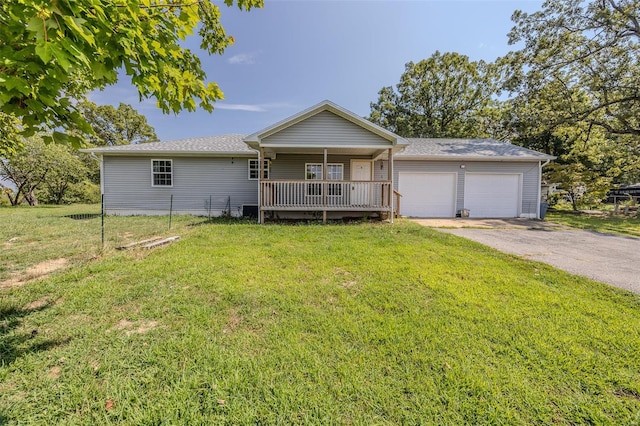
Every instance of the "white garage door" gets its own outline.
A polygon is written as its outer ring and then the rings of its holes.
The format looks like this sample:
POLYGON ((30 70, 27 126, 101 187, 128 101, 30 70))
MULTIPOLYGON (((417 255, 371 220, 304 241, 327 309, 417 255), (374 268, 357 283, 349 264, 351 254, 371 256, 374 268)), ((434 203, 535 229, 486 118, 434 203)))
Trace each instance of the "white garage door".
POLYGON ((455 217, 455 206, 457 173, 411 173, 403 172, 399 174, 399 191, 402 196, 400 212, 403 216, 420 217, 455 217))
POLYGON ((517 174, 494 174, 466 173, 465 178, 464 207, 470 211, 470 217, 483 218, 504 218, 517 217, 519 214, 519 208, 521 189, 521 175, 517 174))

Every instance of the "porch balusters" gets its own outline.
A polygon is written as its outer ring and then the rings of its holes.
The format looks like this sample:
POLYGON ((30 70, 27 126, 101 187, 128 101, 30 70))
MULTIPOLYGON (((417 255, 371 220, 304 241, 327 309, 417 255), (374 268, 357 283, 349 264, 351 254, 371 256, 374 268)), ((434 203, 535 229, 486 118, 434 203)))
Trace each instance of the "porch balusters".
POLYGON ((335 210, 387 210, 391 208, 391 183, 386 181, 354 181, 308 180, 292 181, 271 180, 262 182, 262 189, 263 209, 278 210, 320 210, 324 209, 335 210))

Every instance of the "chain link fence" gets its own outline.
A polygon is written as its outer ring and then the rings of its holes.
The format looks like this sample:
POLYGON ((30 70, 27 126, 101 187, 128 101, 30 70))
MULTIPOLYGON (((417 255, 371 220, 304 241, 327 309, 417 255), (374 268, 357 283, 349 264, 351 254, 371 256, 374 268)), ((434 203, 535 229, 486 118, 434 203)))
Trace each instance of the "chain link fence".
POLYGON ((166 238, 180 236, 191 227, 242 215, 241 209, 233 205, 231 197, 169 195, 148 200, 141 199, 134 202, 122 203, 122 196, 111 200, 103 196, 101 204, 95 205, 45 206, 29 207, 0 207, 0 289, 21 285, 32 280, 44 277, 72 265, 77 265, 122 249, 139 248, 166 238))

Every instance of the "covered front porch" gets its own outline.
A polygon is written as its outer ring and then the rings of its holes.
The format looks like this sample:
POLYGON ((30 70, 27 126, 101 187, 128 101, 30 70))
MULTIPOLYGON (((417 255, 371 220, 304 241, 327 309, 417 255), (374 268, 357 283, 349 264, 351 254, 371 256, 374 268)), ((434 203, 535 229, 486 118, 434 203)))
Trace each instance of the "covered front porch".
POLYGON ((391 149, 373 152, 369 149, 349 150, 324 148, 320 150, 312 149, 302 154, 299 150, 276 151, 260 149, 260 157, 264 159, 260 162, 259 181, 259 208, 261 222, 267 217, 283 216, 275 212, 317 212, 322 214, 322 220, 326 221, 329 212, 350 212, 350 215, 377 213, 381 216, 393 218, 394 205, 393 176, 393 154, 391 149))
POLYGON ((330 216, 336 217, 378 214, 393 221, 394 205, 393 159, 394 153, 404 148, 406 141, 398 136, 328 101, 323 102, 244 139, 249 146, 259 153, 249 172, 258 182, 259 217, 261 224, 266 218, 297 217, 309 217, 309 211, 316 217, 320 213, 324 222, 330 216))

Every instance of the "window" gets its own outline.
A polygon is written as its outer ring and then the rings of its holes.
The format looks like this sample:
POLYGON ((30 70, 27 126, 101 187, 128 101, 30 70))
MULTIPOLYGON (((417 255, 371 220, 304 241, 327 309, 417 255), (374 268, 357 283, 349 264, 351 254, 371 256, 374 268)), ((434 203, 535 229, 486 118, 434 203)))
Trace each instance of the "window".
POLYGON ((172 160, 152 160, 152 186, 161 186, 171 187, 173 182, 172 179, 172 160))
MULTIPOLYGON (((305 180, 323 180, 323 163, 306 163, 306 171, 305 180)), ((334 163, 332 164, 327 164, 327 180, 343 180, 343 164, 334 163)), ((322 196, 322 184, 309 183, 307 186, 307 196, 322 196)), ((342 184, 327 184, 327 196, 342 196, 342 184)))
MULTIPOLYGON (((259 170, 259 159, 249 159, 248 176, 248 180, 257 180, 259 176, 260 171, 259 170)), ((264 170, 263 179, 269 179, 270 160, 264 160, 264 170)))

